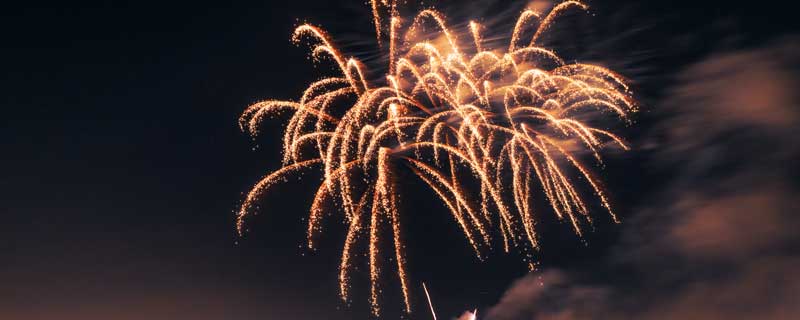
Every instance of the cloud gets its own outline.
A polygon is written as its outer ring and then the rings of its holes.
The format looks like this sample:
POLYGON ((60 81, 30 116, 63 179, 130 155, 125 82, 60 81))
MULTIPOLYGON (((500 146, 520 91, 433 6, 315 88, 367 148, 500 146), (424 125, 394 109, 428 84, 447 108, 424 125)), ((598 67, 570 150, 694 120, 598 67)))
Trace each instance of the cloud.
POLYGON ((601 273, 551 270, 529 275, 517 281, 488 313, 490 320, 545 319, 782 319, 800 318, 800 282, 795 269, 800 263, 800 215, 800 191, 793 178, 797 173, 793 167, 800 158, 800 97, 796 89, 800 86, 800 48, 792 37, 758 49, 717 54, 679 72, 678 85, 668 91, 667 98, 659 107, 662 120, 655 127, 656 147, 652 152, 652 167, 667 172, 671 179, 663 182, 664 187, 647 197, 649 204, 623 223, 623 236, 605 263, 610 271, 601 273))
POLYGON ((678 81, 689 84, 678 87, 674 90, 671 103, 679 103, 673 107, 687 111, 686 116, 696 116, 697 121, 709 117, 715 117, 720 123, 710 123, 716 126, 734 126, 740 124, 771 127, 775 126, 780 128, 797 124, 797 110, 786 102, 795 102, 797 98, 796 88, 798 83, 791 65, 793 57, 798 51, 797 39, 792 39, 764 49, 735 52, 715 56, 684 71, 679 77, 678 81), (689 109, 703 103, 702 108, 691 110, 689 109))
POLYGON ((758 49, 717 54, 680 72, 676 78, 679 85, 669 90, 666 101, 657 108, 667 119, 661 123, 660 131, 668 137, 662 148, 665 156, 679 159, 697 157, 688 151, 699 149, 713 150, 719 147, 710 139, 741 135, 753 142, 761 143, 774 139, 785 143, 788 139, 796 146, 798 140, 785 134, 798 131, 800 123, 800 93, 796 90, 800 85, 800 59, 796 58, 800 50, 800 38, 790 37, 776 42, 772 45, 758 49))
POLYGON ((592 313, 599 310, 608 299, 609 291, 605 288, 586 286, 574 286, 568 275, 562 272, 550 269, 539 274, 532 274, 516 281, 504 295, 498 304, 489 311, 488 318, 500 320, 509 319, 547 319, 556 320, 585 319, 592 313), (571 305, 580 305, 582 308, 572 308, 571 305))
POLYGON ((766 188, 713 199, 683 199, 676 207, 676 212, 688 212, 685 216, 680 217, 665 236, 667 241, 671 242, 675 249, 687 257, 721 259, 733 259, 751 256, 769 248, 779 245, 789 239, 794 232, 787 229, 783 222, 793 218, 781 216, 788 210, 781 208, 790 204, 785 201, 793 197, 780 187, 771 186, 766 188))

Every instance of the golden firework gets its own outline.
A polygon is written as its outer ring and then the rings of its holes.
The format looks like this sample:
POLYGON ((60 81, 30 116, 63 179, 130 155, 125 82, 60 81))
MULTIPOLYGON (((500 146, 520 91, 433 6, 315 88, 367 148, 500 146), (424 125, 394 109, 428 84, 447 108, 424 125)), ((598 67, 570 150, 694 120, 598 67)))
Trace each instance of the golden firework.
POLYGON ((523 11, 514 26, 507 49, 487 47, 481 37, 483 27, 472 20, 469 24, 470 43, 464 47, 454 31, 447 27, 446 18, 435 10, 423 10, 405 24, 398 15, 397 1, 371 0, 378 43, 388 37, 388 73, 378 81, 367 81, 364 64, 356 58, 345 57, 322 29, 305 23, 294 30, 293 41, 307 39, 314 44, 313 58, 331 58, 342 75, 312 82, 297 101, 266 100, 249 106, 240 117, 240 127, 256 137, 263 118, 286 109, 294 110, 283 136, 283 167, 265 177, 249 192, 238 214, 237 229, 242 234, 244 220, 255 208, 256 201, 265 190, 300 169, 319 166, 325 175, 312 203, 308 223, 308 247, 313 249, 327 202, 334 201, 340 206, 347 227, 339 273, 341 299, 349 302, 349 282, 356 243, 366 237, 371 286, 370 302, 373 314, 379 315, 382 229, 391 229, 395 266, 401 284, 406 313, 411 311, 396 181, 396 171, 405 166, 432 189, 448 209, 479 260, 492 245, 494 235, 500 235, 504 251, 516 246, 525 254, 528 265, 533 268, 532 251, 538 248, 533 206, 534 194, 542 194, 559 219, 568 220, 575 232, 581 236, 581 218, 590 223, 589 206, 570 175, 584 181, 613 219, 617 221, 602 187, 580 159, 585 152, 601 162, 600 150, 610 146, 629 149, 619 136, 587 123, 600 115, 610 114, 625 121, 637 107, 622 76, 604 67, 577 63, 569 64, 537 42, 559 14, 568 9, 587 10, 586 4, 571 0, 556 5, 545 15, 529 10, 523 11), (388 34, 384 36, 383 21, 388 20, 388 34), (525 34, 533 34, 528 42, 520 38, 525 34), (389 11, 388 19, 381 18, 381 11, 389 11), (424 33, 426 25, 437 31, 424 33))

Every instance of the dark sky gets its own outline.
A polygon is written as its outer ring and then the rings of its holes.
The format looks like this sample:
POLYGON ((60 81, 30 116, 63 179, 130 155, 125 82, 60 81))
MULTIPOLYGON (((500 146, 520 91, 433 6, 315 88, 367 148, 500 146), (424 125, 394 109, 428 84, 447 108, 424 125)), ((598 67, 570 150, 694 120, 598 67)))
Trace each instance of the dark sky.
MULTIPOLYGON (((337 268, 342 229, 334 224, 324 236, 327 244, 312 254, 301 248, 305 237, 303 222, 314 184, 292 183, 279 187, 263 199, 264 212, 249 222, 251 232, 243 239, 236 238, 233 214, 244 194, 259 177, 279 166, 278 146, 282 120, 273 120, 265 128, 257 147, 237 127, 237 117, 248 104, 266 98, 296 99, 304 86, 328 69, 308 63, 307 48, 292 45, 288 39, 299 18, 324 26, 356 54, 364 54, 371 28, 368 8, 359 1, 243 2, 180 1, 46 2, 5 3, 0 10, 1 57, 0 184, 0 319, 367 319, 365 281, 355 280, 356 300, 350 308, 338 303, 337 268)), ((634 128, 624 129, 633 141, 649 132, 659 114, 655 111, 677 71, 718 50, 756 47, 798 29, 790 10, 771 9, 752 2, 740 5, 722 1, 667 1, 648 5, 600 0, 590 2, 596 15, 589 22, 602 24, 580 41, 598 46, 583 56, 573 58, 605 62, 632 79, 645 107, 634 128)), ((496 254, 478 264, 442 207, 424 193, 410 192, 403 210, 413 214, 407 232, 417 320, 426 318, 419 281, 426 281, 432 288, 441 315, 455 316, 466 309, 492 307, 512 282, 526 273, 517 256, 496 254)), ((561 225, 547 231, 540 263, 546 267, 591 266, 607 254, 620 235, 619 226, 600 222, 582 243, 561 225)), ((624 219, 629 217, 667 173, 642 164, 649 151, 611 157, 603 174, 624 219)), ((386 296, 387 319, 396 318, 401 300, 390 294, 386 296)), ((436 5, 456 15, 471 15, 449 0, 436 5)), ((503 9, 495 1, 486 11, 503 9)), ((404 187, 409 190, 422 186, 411 182, 404 187)))

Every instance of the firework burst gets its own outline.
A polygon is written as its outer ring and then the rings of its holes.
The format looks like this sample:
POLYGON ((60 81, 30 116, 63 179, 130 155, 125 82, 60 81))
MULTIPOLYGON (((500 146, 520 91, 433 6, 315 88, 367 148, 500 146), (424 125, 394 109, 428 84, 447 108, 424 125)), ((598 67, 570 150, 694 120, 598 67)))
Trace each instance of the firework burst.
POLYGON ((580 237, 583 224, 591 222, 589 201, 576 181, 617 221, 601 185, 581 159, 585 153, 601 164, 600 150, 610 147, 629 149, 625 142, 615 134, 590 124, 592 119, 609 116, 626 122, 636 106, 622 76, 600 66, 566 62, 552 51, 541 46, 540 39, 564 10, 587 10, 582 2, 568 1, 554 6, 546 15, 529 10, 522 12, 512 31, 506 48, 489 48, 480 36, 484 27, 473 21, 468 24, 469 32, 460 39, 440 12, 423 9, 411 20, 400 19, 396 1, 371 1, 379 44, 388 54, 388 72, 378 81, 368 81, 365 64, 340 52, 324 30, 306 23, 295 30, 292 40, 312 42, 314 59, 331 58, 342 75, 311 82, 298 101, 267 100, 249 106, 240 117, 240 127, 256 137, 263 118, 288 109, 294 112, 283 135, 283 167, 265 177, 249 192, 238 214, 237 227, 241 235, 245 218, 254 210, 258 199, 268 188, 300 170, 317 166, 324 176, 310 208, 307 239, 309 249, 317 246, 315 235, 321 231, 321 220, 332 202, 340 209, 348 230, 344 240, 339 274, 341 299, 349 302, 349 282, 353 260, 362 239, 366 241, 370 281, 370 300, 373 314, 379 315, 379 279, 383 262, 380 242, 385 240, 393 242, 393 259, 402 290, 406 313, 411 310, 397 189, 397 171, 406 168, 429 186, 442 201, 479 259, 498 242, 506 252, 515 247, 522 251, 529 266, 534 268, 532 253, 539 248, 534 211, 534 199, 541 195, 558 218, 568 222, 580 237))

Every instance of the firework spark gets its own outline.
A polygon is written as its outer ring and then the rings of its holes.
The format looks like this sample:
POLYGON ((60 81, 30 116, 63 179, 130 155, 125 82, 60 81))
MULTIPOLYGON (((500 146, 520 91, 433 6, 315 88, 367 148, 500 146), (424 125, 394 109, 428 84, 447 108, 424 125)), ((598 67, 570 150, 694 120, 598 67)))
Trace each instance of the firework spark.
POLYGON ((349 301, 349 279, 358 242, 366 239, 371 285, 370 303, 373 314, 379 315, 379 279, 383 268, 381 246, 386 230, 394 248, 393 259, 402 290, 406 313, 411 311, 396 180, 396 172, 406 166, 436 193, 459 226, 477 257, 482 260, 499 234, 504 252, 515 246, 524 254, 529 267, 534 268, 532 254, 538 247, 533 195, 540 194, 559 219, 568 221, 578 236, 582 235, 582 223, 590 223, 589 205, 576 179, 597 197, 598 203, 617 221, 602 186, 581 159, 584 152, 602 164, 600 150, 613 146, 628 150, 626 143, 616 135, 589 123, 607 114, 626 122, 637 107, 622 76, 601 66, 576 63, 569 64, 538 42, 564 10, 587 10, 586 4, 575 1, 562 2, 544 15, 527 9, 520 15, 510 35, 508 48, 492 48, 480 38, 485 28, 472 20, 469 24, 469 42, 459 40, 456 32, 448 27, 445 16, 434 10, 423 10, 408 22, 399 17, 396 1, 371 0, 378 42, 388 41, 388 72, 380 81, 367 81, 365 65, 356 58, 344 57, 324 30, 306 23, 295 30, 292 40, 299 42, 305 39, 314 44, 313 58, 331 58, 342 74, 311 83, 298 101, 269 100, 250 105, 240 117, 240 127, 256 137, 263 118, 287 109, 294 111, 283 136, 283 168, 266 176, 249 192, 238 214, 237 227, 241 235, 245 218, 256 209, 256 200, 271 186, 299 170, 319 165, 324 177, 312 203, 308 223, 308 247, 314 249, 327 203, 334 202, 341 208, 348 230, 344 242, 339 273, 341 299, 349 301), (388 19, 381 16, 381 11, 389 11, 388 19), (527 42, 521 37, 532 34, 527 42), (432 26, 435 32, 423 32, 432 26))

